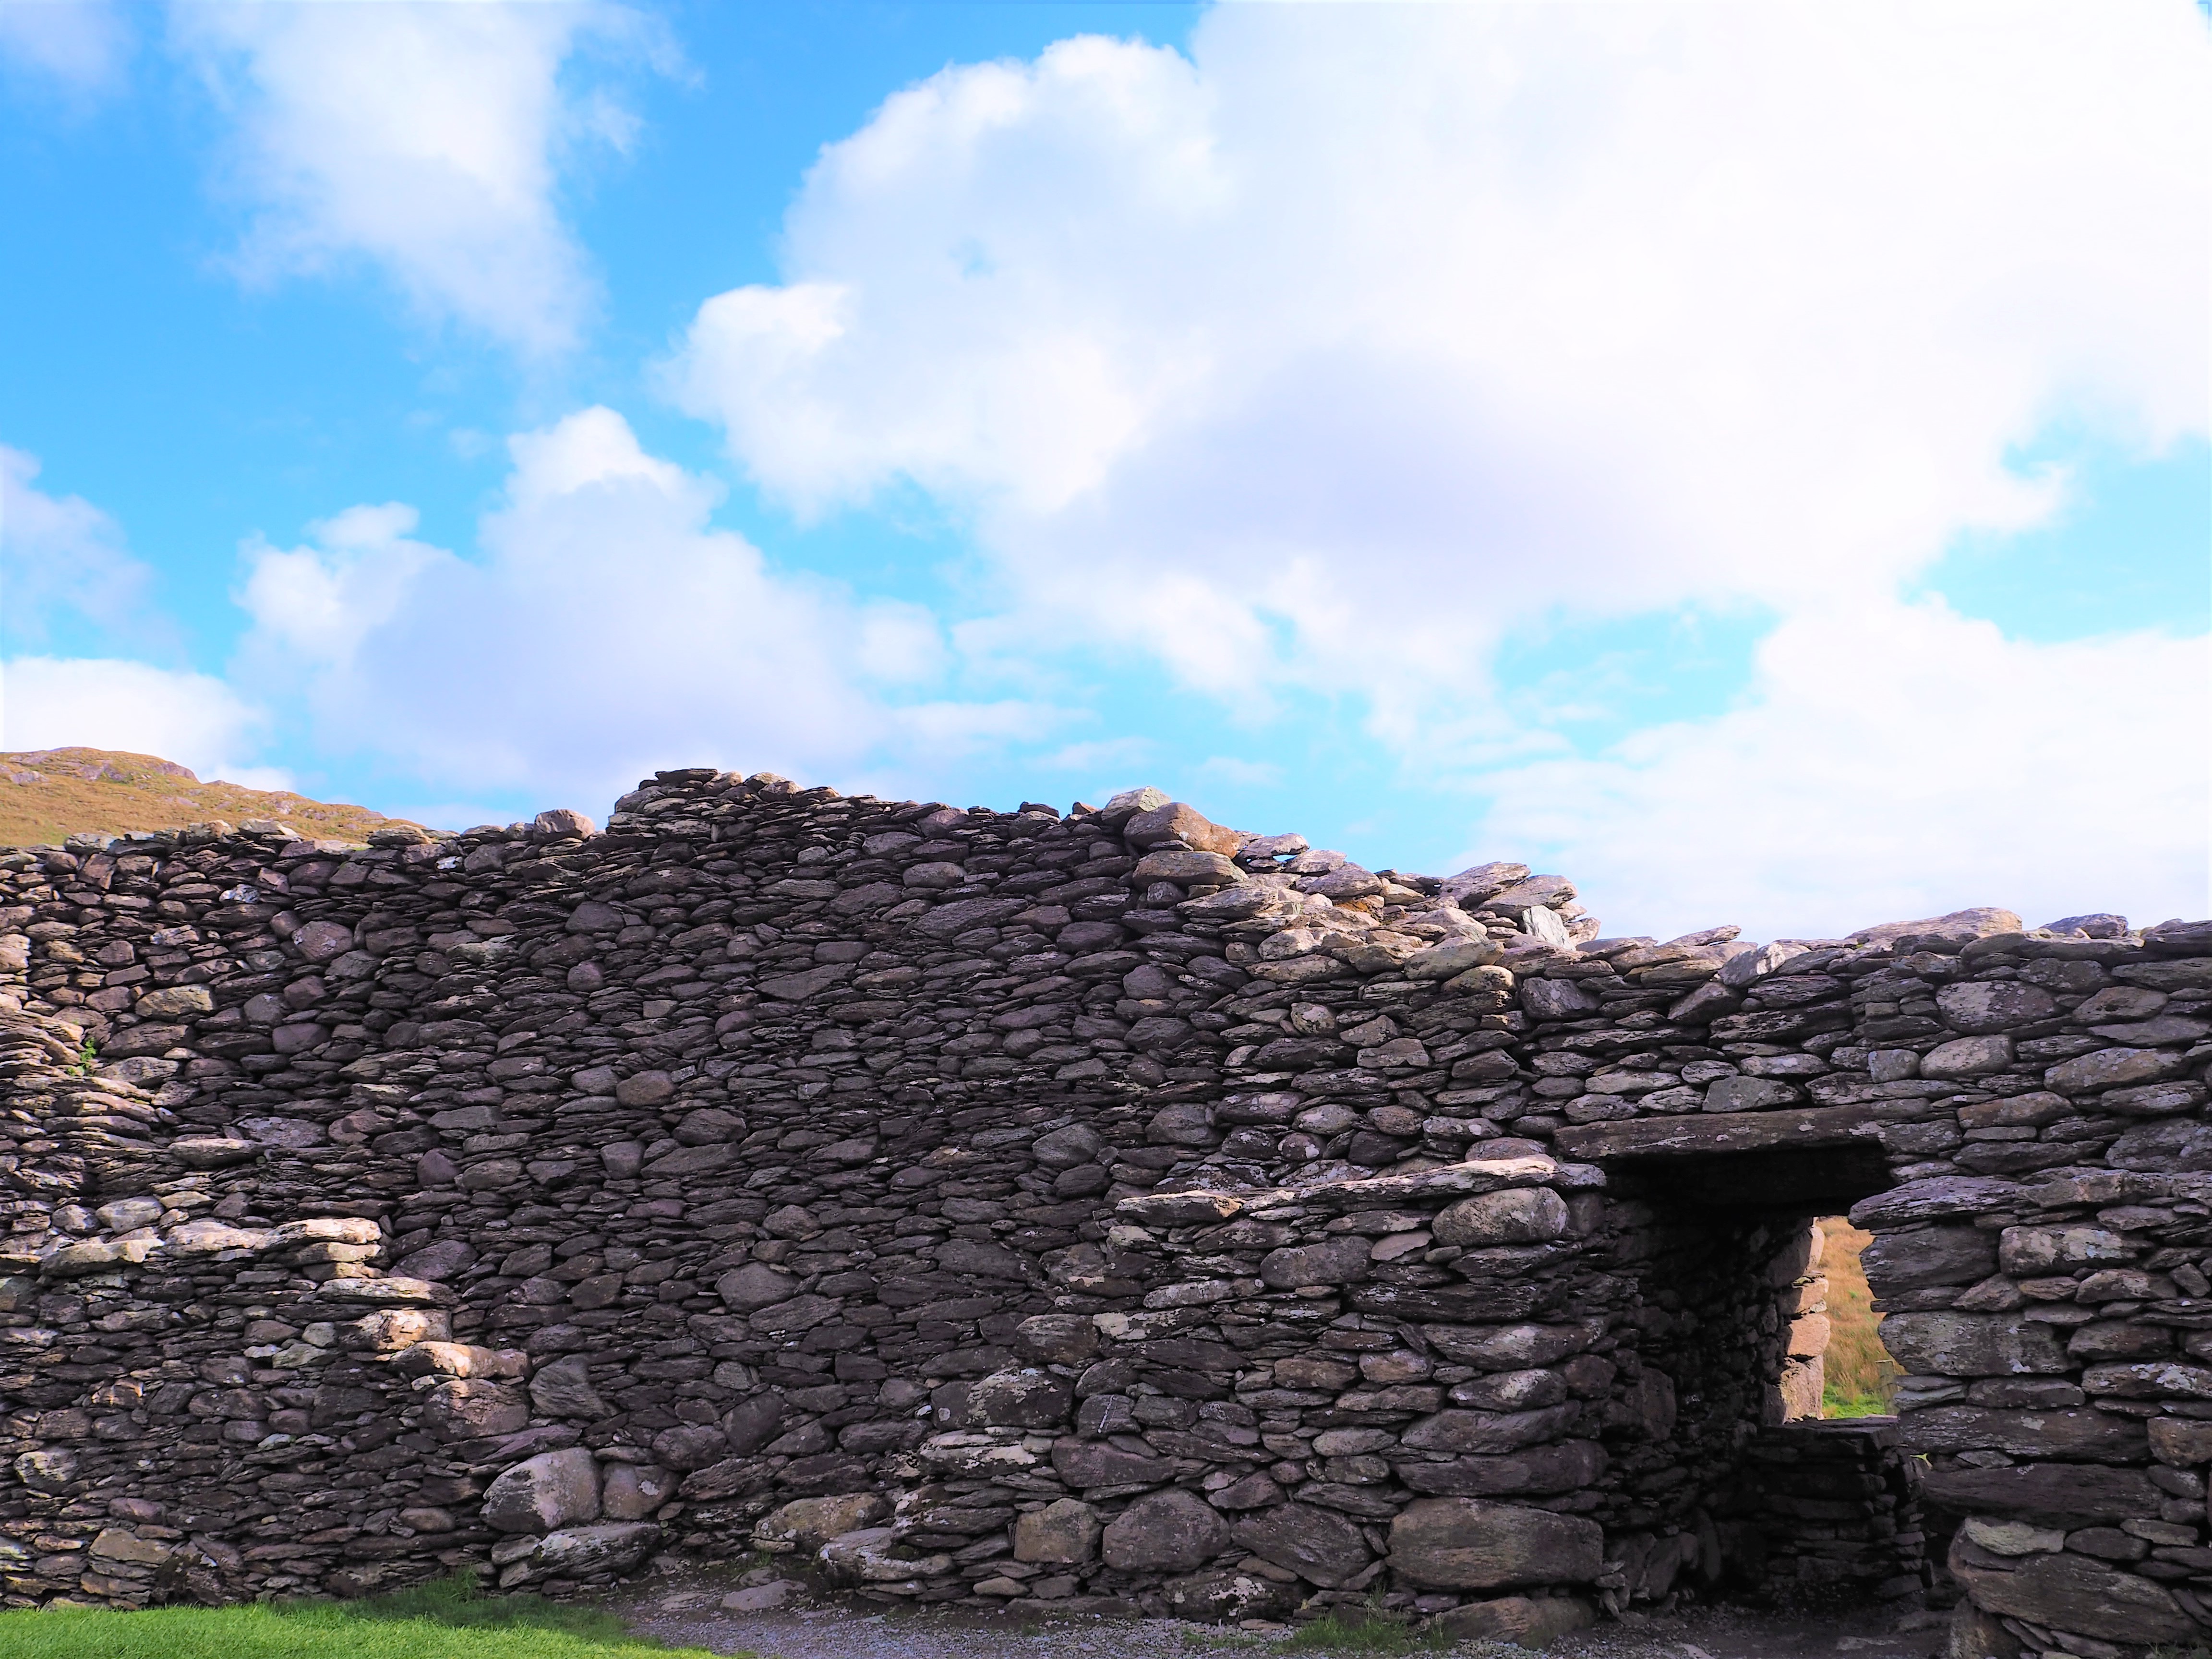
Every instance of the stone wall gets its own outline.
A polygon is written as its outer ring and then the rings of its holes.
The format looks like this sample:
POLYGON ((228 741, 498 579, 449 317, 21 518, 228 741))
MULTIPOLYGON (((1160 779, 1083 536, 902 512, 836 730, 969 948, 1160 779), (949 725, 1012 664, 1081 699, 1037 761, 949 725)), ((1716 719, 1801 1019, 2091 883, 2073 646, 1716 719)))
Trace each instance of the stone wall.
POLYGON ((0 1577, 15 1601, 358 1591, 466 1565, 553 1589, 606 1581, 660 1550, 803 1552, 866 1595, 1274 1616, 1376 1595, 1470 1632, 1534 1632, 1773 1574, 1900 1593, 1925 1576, 1906 1451, 1925 1454, 1927 1493, 1963 1516, 1950 1564, 1990 1630, 2091 1659, 2212 1627, 2203 1469, 2212 1461, 2211 1130, 2203 1109, 2212 927, 2087 918, 2033 932, 1991 910, 1817 942, 1603 940, 1564 880, 1497 864, 1444 879, 1362 870, 1291 836, 1248 837, 1150 793, 1092 809, 963 812, 696 770, 663 774, 619 804, 605 835, 568 812, 433 843, 391 830, 349 849, 253 825, 0 856, 0 1577), (1852 1200, 1906 1388, 1895 1432, 1816 1431, 1822 1286, 1811 1218, 1852 1200))

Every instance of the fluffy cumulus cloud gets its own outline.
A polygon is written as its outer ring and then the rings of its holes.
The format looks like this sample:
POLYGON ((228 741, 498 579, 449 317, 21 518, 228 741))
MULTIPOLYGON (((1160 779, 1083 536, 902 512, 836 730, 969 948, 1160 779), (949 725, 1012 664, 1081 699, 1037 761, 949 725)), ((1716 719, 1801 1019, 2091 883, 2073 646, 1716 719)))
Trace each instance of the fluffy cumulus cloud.
POLYGON ((0 443, 0 595, 5 601, 0 628, 10 644, 42 645, 64 612, 100 629, 126 629, 143 621, 141 609, 151 572, 128 551, 122 532, 111 515, 79 496, 52 495, 35 487, 41 464, 27 453, 0 443))
POLYGON ((576 3, 190 4, 175 8, 172 25, 233 124, 228 181, 251 216, 240 268, 260 279, 365 261, 385 275, 426 318, 453 320, 529 353, 568 348, 593 302, 593 279, 558 204, 560 163, 582 145, 627 146, 635 122, 605 91, 580 91, 566 81, 586 46, 670 64, 664 35, 645 15, 600 0, 576 3))
POLYGON ((787 222, 786 281, 709 300, 668 368, 678 397, 726 429, 732 457, 772 495, 819 514, 914 483, 969 514, 1006 595, 997 642, 1109 641, 1155 653, 1188 684, 1253 705, 1273 686, 1355 696, 1398 753, 1465 768, 1455 734, 1499 735, 1492 648, 1532 620, 1755 604, 1781 617, 1743 709, 1646 735, 1615 755, 1509 775, 1492 823, 1644 883, 1637 848, 1662 842, 1675 872, 1705 854, 1806 890, 1935 891, 1926 848, 1986 842, 1992 821, 2025 826, 2021 867, 2099 842, 2113 878, 2204 907, 2176 848, 2202 842, 2201 708, 2191 651, 2126 641, 2033 650, 1896 596, 1961 531, 2027 527, 2063 502, 2063 477, 2021 476, 2005 457, 2057 419, 2085 420, 2149 453, 2203 428, 2212 46, 2194 7, 2169 3, 2068 7, 1219 7, 1199 25, 1188 54, 1093 38, 1060 43, 1035 61, 953 69, 898 95, 818 162, 787 222), (2124 812, 2048 811, 2051 767, 2112 755, 2118 694, 2127 688, 2128 748, 2188 781, 2124 812), (1771 844, 1768 809, 1726 796, 1782 782, 1819 835, 1771 844))
POLYGON ((252 763, 268 724, 266 714, 222 679, 189 671, 170 670, 129 659, 33 658, 14 657, 0 665, 0 750, 15 751, 76 745, 148 754, 187 764, 204 779, 221 778, 251 787, 287 787, 287 775, 252 763))
POLYGON ((300 702, 325 750, 370 753, 434 788, 517 789, 594 809, 658 766, 707 763, 860 781, 925 754, 943 761, 977 746, 1033 737, 1055 717, 1032 703, 953 702, 933 690, 946 653, 933 619, 908 605, 858 603, 841 590, 774 572, 749 542, 709 526, 716 488, 642 448, 619 414, 594 407, 509 441, 514 465, 502 504, 483 520, 473 560, 413 538, 416 514, 400 504, 355 507, 315 526, 307 546, 251 548, 241 600, 253 622, 234 678, 300 702))

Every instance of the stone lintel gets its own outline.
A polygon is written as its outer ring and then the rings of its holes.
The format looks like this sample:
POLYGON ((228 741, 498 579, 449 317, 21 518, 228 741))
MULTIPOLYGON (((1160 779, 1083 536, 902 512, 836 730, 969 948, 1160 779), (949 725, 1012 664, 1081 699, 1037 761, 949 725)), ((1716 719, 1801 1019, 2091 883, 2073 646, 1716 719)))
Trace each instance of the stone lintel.
POLYGON ((1555 1148, 1567 1158, 1601 1163, 1626 1158, 1719 1154, 1862 1144, 1872 1136, 1881 1119, 1876 1103, 1610 1121, 1561 1128, 1553 1136, 1555 1148))

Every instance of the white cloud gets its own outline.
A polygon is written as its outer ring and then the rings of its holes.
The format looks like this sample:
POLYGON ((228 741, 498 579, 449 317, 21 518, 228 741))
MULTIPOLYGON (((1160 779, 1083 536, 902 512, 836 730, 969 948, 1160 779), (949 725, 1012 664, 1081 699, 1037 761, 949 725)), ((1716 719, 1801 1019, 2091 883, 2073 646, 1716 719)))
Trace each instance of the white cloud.
POLYGON ((1729 921, 1757 936, 1830 937, 1861 926, 1986 903, 2015 909, 2032 926, 2066 915, 2117 909, 2141 922, 2212 914, 2204 830, 2212 816, 2204 724, 2212 669, 2208 641, 2147 634, 2057 644, 2022 643, 1935 603, 1884 604, 1800 614, 1761 644, 1753 700, 1721 716, 1648 727, 1597 758, 1541 761, 1485 779, 1496 798, 1472 857, 1534 857, 1571 875, 1609 932, 1670 935, 1729 921))
POLYGON ((111 516, 77 495, 51 496, 33 487, 41 465, 32 455, 0 443, 0 599, 3 599, 5 635, 19 643, 43 644, 58 611, 71 611, 96 628, 122 629, 147 625, 140 610, 151 571, 127 551, 122 531, 111 516))
POLYGON ((207 781, 220 777, 263 788, 287 787, 286 774, 241 763, 256 749, 268 717, 224 682, 197 672, 167 670, 131 660, 16 657, 0 667, 0 749, 10 751, 78 746, 149 754, 185 764, 207 781))
POLYGON ((0 0, 0 64, 13 64, 52 82, 70 94, 81 97, 108 91, 120 79, 131 47, 131 36, 118 9, 100 0, 0 0))
POLYGON ((969 506, 1025 602, 1147 642, 1203 685, 1274 673, 1421 705, 1429 689, 1481 690, 1481 647, 1512 622, 1559 605, 1603 613, 1744 594, 1787 606, 1889 587, 1965 526, 2019 526, 2048 512, 2057 492, 2005 471, 2005 448, 2083 400, 2153 446, 2203 425, 2205 180, 2196 160, 2212 135, 2205 29, 2179 1, 2103 10, 1765 7, 1221 7, 1200 25, 1193 53, 1079 39, 1025 64, 954 69, 889 100, 867 129, 826 151, 787 221, 787 287, 738 289, 704 305, 670 374, 686 405, 725 424, 733 455, 771 491, 813 513, 907 478, 969 506))
POLYGON ((620 415, 596 407, 509 441, 514 465, 503 505, 482 523, 480 562, 410 538, 416 517, 402 505, 355 508, 313 526, 312 544, 288 550, 252 544, 241 601, 253 620, 238 677, 301 699, 323 745, 384 756, 431 788, 487 793, 524 788, 592 811, 654 768, 705 763, 854 781, 1036 738, 1060 717, 1033 702, 973 702, 933 694, 942 650, 928 614, 908 606, 857 604, 839 589, 773 572, 749 542, 708 524, 717 488, 642 449, 620 415), (917 700, 892 703, 875 688, 889 680, 917 700))
POLYGON ((528 353, 555 352, 571 345, 594 300, 594 281, 557 200, 561 164, 586 143, 627 148, 635 123, 604 89, 580 91, 563 84, 580 50, 592 46, 672 66, 672 52, 654 21, 624 6, 589 0, 580 3, 177 4, 173 29, 203 66, 210 86, 234 123, 230 183, 252 214, 240 269, 263 280, 365 259, 381 270, 426 319, 454 320, 528 353))
MULTIPOLYGON (((2010 868, 1932 857, 2016 824, 2021 902, 2051 885, 2026 871, 2086 848, 2090 822, 2048 809, 2041 775, 1998 765, 1967 792, 1917 706, 1887 695, 1832 711, 1804 689, 1822 671, 1852 676, 1844 625, 1976 653, 2039 719, 2039 767, 2086 768, 2112 744, 2105 698, 2064 689, 2127 685, 2169 746, 2203 708, 2183 647, 2025 647, 1901 607, 1895 595, 1961 531, 2033 526, 2063 500, 2063 477, 2021 478, 2005 456, 2057 420, 2081 421, 2149 453, 2206 427, 2206 285, 2212 281, 2212 37, 2186 0, 2081 8, 2028 5, 1218 7, 1199 24, 1189 54, 1095 38, 1060 43, 1032 62, 952 69, 889 100, 861 132, 825 151, 787 218, 783 286, 738 289, 706 302, 666 373, 684 406, 723 425, 732 457, 773 495, 814 515, 913 483, 969 514, 1005 586, 1005 614, 959 630, 964 650, 1043 656, 1070 641, 1139 646, 1248 715, 1290 687, 1358 696, 1389 748, 1457 773, 1531 748, 1492 679, 1493 647, 1534 619, 1759 605, 1782 617, 1748 707, 1581 772, 1574 823, 1613 812, 1660 850, 1637 877, 1694 896, 1702 778, 1742 791, 1770 767, 1818 831, 1760 847, 1759 904, 1799 888, 1802 915, 1827 915, 1829 892, 1975 891, 2010 868), (1891 840, 1887 799, 1916 802, 1913 836, 1891 840), (1851 752, 1826 771, 1804 757, 1841 744, 1851 752)), ((2161 763, 2176 781, 2140 802, 2097 891, 2169 890, 2179 849, 2203 842, 2201 730, 2161 763)), ((1964 677, 1938 699, 1984 752, 2006 732, 2003 697, 1964 677)), ((1545 819, 1553 842, 1627 871, 1600 830, 1545 819)), ((1514 774, 1493 828, 1533 823, 1514 782, 1514 774)))

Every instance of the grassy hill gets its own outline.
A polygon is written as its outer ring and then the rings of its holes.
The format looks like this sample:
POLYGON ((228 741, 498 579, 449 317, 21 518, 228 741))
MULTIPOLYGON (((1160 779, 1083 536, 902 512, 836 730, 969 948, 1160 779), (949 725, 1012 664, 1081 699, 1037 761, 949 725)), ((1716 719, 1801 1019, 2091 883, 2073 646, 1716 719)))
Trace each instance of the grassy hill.
POLYGON ((306 838, 358 841, 377 827, 401 822, 359 805, 322 803, 286 792, 263 792, 219 781, 202 782, 191 769, 155 757, 76 747, 0 755, 0 846, 58 844, 71 833, 169 830, 217 819, 240 827, 248 820, 272 820, 290 825, 306 838))

